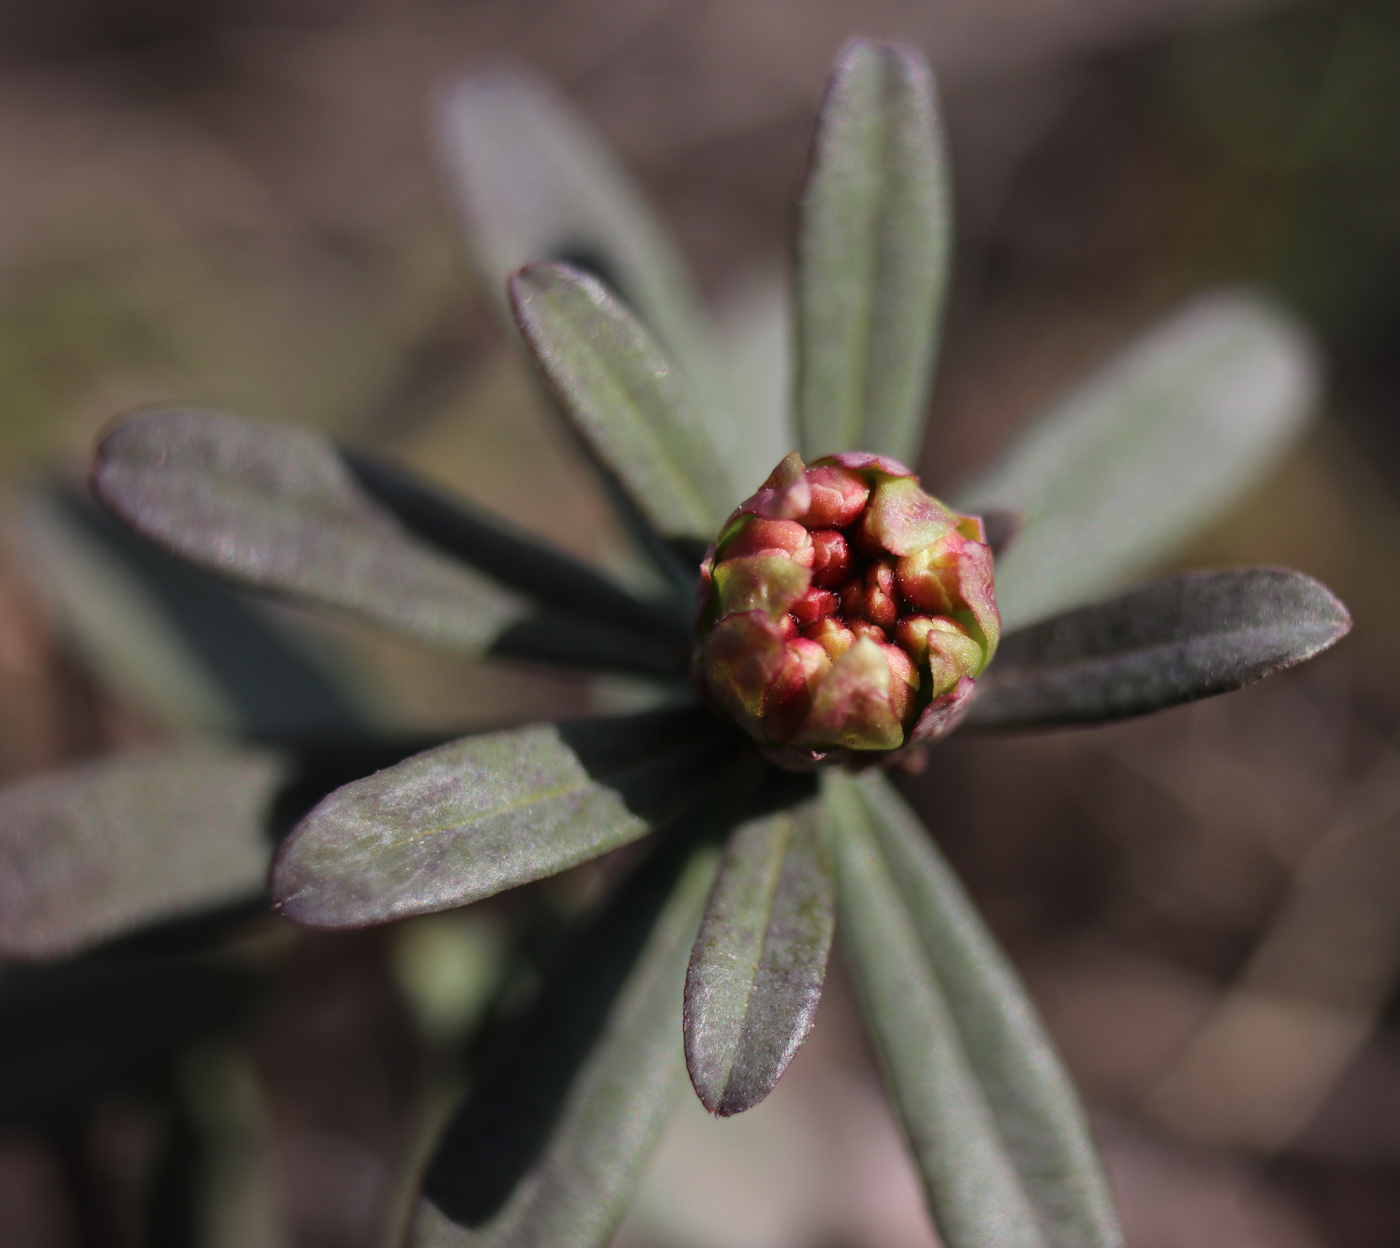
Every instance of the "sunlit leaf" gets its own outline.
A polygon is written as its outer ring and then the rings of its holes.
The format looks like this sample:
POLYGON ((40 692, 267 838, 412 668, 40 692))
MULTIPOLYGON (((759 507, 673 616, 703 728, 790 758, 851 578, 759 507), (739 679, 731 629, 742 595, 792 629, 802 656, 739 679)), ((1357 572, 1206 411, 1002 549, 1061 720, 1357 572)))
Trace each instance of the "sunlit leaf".
POLYGON ((662 536, 710 538, 740 498, 708 432, 706 416, 683 377, 675 370, 646 328, 598 281, 562 264, 531 265, 511 278, 510 291, 517 322, 541 370, 596 460, 625 490, 647 520, 662 536))
POLYGON ((271 850, 267 819, 287 763, 269 752, 188 747, 132 752, 12 784, 0 792, 0 957, 31 959, 61 956, 140 925, 262 894, 271 850))
POLYGON ((685 1069, 680 1040, 680 1000, 686 960, 714 870, 714 851, 690 852, 672 837, 618 893, 596 923, 539 993, 535 1005, 502 1036, 469 1098, 444 1135, 429 1170, 409 1243, 420 1248, 590 1248, 605 1244, 622 1215, 645 1162, 685 1086, 685 1069))
POLYGON ((534 262, 562 261, 600 278, 630 306, 702 388, 714 370, 699 302, 676 244, 637 186, 585 119, 547 83, 516 68, 495 67, 460 79, 441 97, 438 113, 438 149, 454 190, 465 238, 489 294, 504 304, 506 279, 516 269, 534 262))
POLYGON ((1123 350, 1031 427, 1001 458, 954 497, 962 511, 1014 506, 1027 513, 1027 527, 997 566, 997 597, 1007 629, 1092 600, 1166 559, 1218 519, 1266 474, 1300 435, 1316 404, 1319 370, 1314 346, 1303 328, 1272 304, 1243 292, 1219 292, 1198 299, 1123 350))
POLYGON ((947 863, 938 852, 922 824, 882 774, 871 774, 858 782, 878 849, 923 945, 924 953, 938 980, 973 1073, 979 1083, 1050 1248, 1109 1248, 1122 1242, 1113 1203, 1077 1094, 1017 977, 947 863))
POLYGON ((331 444, 319 435, 194 409, 175 408, 146 411, 128 419, 102 439, 93 474, 93 488, 102 503, 142 535, 190 561, 250 585, 352 612, 373 622, 432 642, 479 652, 528 612, 524 601, 419 541, 361 490, 331 444))
POLYGON ((936 346, 936 330, 948 269, 950 230, 947 173, 929 68, 917 51, 902 45, 856 41, 843 51, 819 113, 809 176, 799 206, 796 295, 797 413, 803 455, 809 459, 839 451, 866 450, 913 462, 919 446, 936 346))
POLYGON ((790 306, 790 280, 786 270, 775 265, 769 270, 745 270, 729 287, 720 292, 716 309, 717 329, 725 375, 729 382, 729 402, 736 416, 734 477, 744 497, 758 488, 779 461, 797 445, 790 394, 792 367, 792 320, 790 306))
POLYGON ((834 923, 834 880, 813 805, 796 813, 784 812, 745 823, 732 834, 691 958, 685 992, 685 1032, 687 1064, 698 1095, 708 1110, 724 1117, 752 1107, 770 1092, 809 1031, 820 996, 834 923))
POLYGON ((735 752, 734 740, 703 710, 687 709, 544 725, 467 738, 429 751, 331 793, 292 831, 280 851, 271 876, 274 904, 290 919, 315 927, 356 927, 463 905, 507 888, 563 870, 637 838, 685 804, 699 788, 715 783, 716 770, 735 752))
POLYGON ((1257 568, 1182 574, 1033 625, 1005 637, 992 665, 978 681, 978 693, 966 723, 987 728, 1018 728, 1091 723, 1143 714, 1236 689, 1316 655, 1344 636, 1352 625, 1345 607, 1325 587, 1301 573, 1282 569, 1257 568))
POLYGON ((22 536, 36 576, 48 595, 65 636, 103 682, 144 711, 172 727, 230 730, 257 739, 332 734, 343 738, 363 729, 363 713, 301 646, 297 636, 275 622, 245 595, 220 579, 171 556, 104 515, 86 499, 56 490, 34 494, 26 503, 22 536))
POLYGON ((908 1135, 940 1236, 948 1248, 1115 1248, 1122 1243, 1085 1124, 1071 1087, 1015 978, 916 821, 879 777, 862 781, 837 772, 823 778, 838 880, 838 904, 843 943, 890 1089, 908 1135))

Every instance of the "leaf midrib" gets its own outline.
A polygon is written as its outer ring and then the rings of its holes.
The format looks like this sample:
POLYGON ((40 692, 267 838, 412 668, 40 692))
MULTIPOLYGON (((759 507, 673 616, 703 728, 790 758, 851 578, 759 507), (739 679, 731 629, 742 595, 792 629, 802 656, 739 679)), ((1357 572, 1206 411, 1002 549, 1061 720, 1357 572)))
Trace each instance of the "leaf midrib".
POLYGON ((731 1042, 727 1047, 727 1054, 724 1066, 724 1081, 719 1097, 721 1106, 731 1088, 734 1072, 734 1061, 741 1048, 747 1028, 749 1013, 758 972, 769 946, 772 929, 772 907, 782 880, 783 868, 795 829, 789 817, 784 819, 787 826, 785 834, 780 838, 780 849, 769 860, 769 880, 764 892, 764 917, 762 937, 757 943, 757 950, 745 981, 742 1012, 731 1042))

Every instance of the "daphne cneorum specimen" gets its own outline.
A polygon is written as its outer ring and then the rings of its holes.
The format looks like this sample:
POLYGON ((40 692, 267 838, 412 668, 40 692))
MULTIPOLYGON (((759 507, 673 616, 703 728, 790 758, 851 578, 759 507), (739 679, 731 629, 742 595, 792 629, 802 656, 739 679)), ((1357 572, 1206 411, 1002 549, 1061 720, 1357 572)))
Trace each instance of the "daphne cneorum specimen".
POLYGON ((976 693, 975 679, 994 655, 1001 628, 993 590, 992 555, 980 517, 957 515, 922 490, 910 469, 887 457, 845 452, 817 461, 809 470, 793 451, 755 494, 732 514, 700 567, 696 667, 704 687, 777 764, 795 767, 838 761, 856 763, 935 740, 955 727, 976 693))
MULTIPOLYGON (((1043 579, 1003 638, 984 521, 931 499, 911 473, 928 393, 947 256, 945 172, 928 68, 910 48, 857 41, 842 53, 818 121, 800 212, 795 281, 797 447, 751 498, 717 445, 682 321, 634 236, 580 210, 578 229, 552 252, 611 257, 591 273, 551 259, 549 239, 510 280, 510 307, 542 375, 675 592, 646 602, 582 566, 327 440, 190 409, 144 412, 119 425, 101 444, 93 487, 110 512, 163 547, 245 583, 315 601, 475 654, 657 677, 673 701, 658 712, 485 733, 436 748, 331 793, 286 838, 271 877, 281 913, 312 927, 355 927, 457 906, 570 867, 656 830, 656 847, 482 1070, 429 1165, 412 1233, 417 1244, 602 1244, 617 1221, 682 1078, 678 1026, 693 1087, 713 1113, 737 1114, 767 1095, 811 1026, 837 916, 869 1025, 943 1239, 953 1248, 1119 1245, 1121 1236, 1081 1109, 1013 974, 884 768, 964 722, 986 730, 1104 721, 1227 691, 1315 654, 1348 631, 1347 612, 1322 586, 1295 572, 1261 569, 1181 575, 1059 614, 1054 594, 1112 582, 1135 563, 1120 547, 1125 534, 1157 557, 1191 525, 1144 490, 1150 533, 1128 513, 1083 526, 1051 569, 1040 554, 1021 584, 1043 579)), ((1007 482, 1093 462, 1105 429, 1148 392, 1155 415, 1135 472, 1171 470, 1152 437, 1196 445, 1171 422, 1218 406, 1211 379, 1262 354, 1270 364, 1248 403, 1274 411, 1279 343, 1294 333, 1271 311, 1236 295, 1198 306, 1047 431, 1007 482)), ((448 138, 460 141, 464 203, 497 254, 517 221, 490 216, 492 154, 539 122, 540 98, 498 76, 465 88, 448 138)), ((1220 452, 1169 487, 1200 519, 1242 484, 1292 418, 1241 416, 1250 453, 1220 452)), ((990 500, 1030 510, 1024 550, 1054 512, 1042 496, 990 500)), ((1075 479, 1075 501, 1117 488, 1113 481, 1075 479)), ((568 140, 569 124, 539 133, 540 151, 568 140)))

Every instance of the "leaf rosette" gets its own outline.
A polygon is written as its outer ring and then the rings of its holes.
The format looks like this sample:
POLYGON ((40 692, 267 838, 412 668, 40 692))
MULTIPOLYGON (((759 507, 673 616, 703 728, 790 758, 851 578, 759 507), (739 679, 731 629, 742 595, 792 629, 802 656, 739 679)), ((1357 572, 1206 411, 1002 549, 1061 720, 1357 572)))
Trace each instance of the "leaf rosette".
MULTIPOLYGON (((903 464, 917 462, 948 267, 950 197, 931 72, 912 48, 857 40, 844 50, 822 105, 798 215, 794 281, 794 427, 770 444, 798 446, 737 509, 754 478, 688 282, 664 230, 586 130, 546 88, 508 72, 476 76, 447 97, 442 139, 479 267, 504 299, 547 388, 667 591, 648 599, 475 508, 330 440, 187 407, 137 413, 103 439, 92 476, 94 494, 113 518, 157 548, 246 588, 302 599, 470 656, 656 679, 671 705, 643 714, 529 725, 431 743, 378 740, 353 720, 315 756, 124 764, 0 795, 0 952, 48 957, 237 895, 272 853, 270 825, 286 828, 270 870, 272 905, 306 927, 354 928, 467 905, 654 835, 651 856, 607 902, 531 1008, 504 1029, 430 1163, 409 1240, 426 1248, 606 1244, 686 1076, 713 1113, 742 1113, 769 1094, 811 1027, 837 923, 888 1088, 904 1122, 941 1238, 951 1248, 1120 1248, 1122 1237, 1082 1109, 1026 994, 915 814, 876 768, 956 728, 1020 730, 1100 723, 1218 695, 1313 657, 1349 631, 1346 608, 1311 577, 1274 567, 1187 573, 1124 589, 1223 513, 1301 432, 1316 392, 1307 333, 1266 301, 1231 291, 1201 298, 1120 354, 945 506, 903 464), (166 848, 209 794, 211 775, 225 777, 228 817, 210 821, 197 871, 166 848), (1022 513, 1026 534, 1003 556, 1012 512, 1022 513), (152 815, 153 775, 170 791, 152 815), (294 778, 269 801, 286 764, 294 778)), ((87 621, 112 654, 168 657, 170 646, 115 638, 110 594, 87 621)), ((250 711, 243 735, 281 746, 298 734, 250 711)), ((81 558, 49 559, 84 601, 81 558)), ((249 670, 228 660, 221 685, 247 694, 249 670)), ((146 684, 170 683, 162 661, 146 684)))

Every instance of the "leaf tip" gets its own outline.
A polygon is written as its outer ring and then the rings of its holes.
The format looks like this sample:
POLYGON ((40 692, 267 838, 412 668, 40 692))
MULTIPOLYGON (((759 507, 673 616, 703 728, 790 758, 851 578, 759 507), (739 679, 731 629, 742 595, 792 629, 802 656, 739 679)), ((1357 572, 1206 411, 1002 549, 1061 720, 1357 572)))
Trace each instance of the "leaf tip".
POLYGON ((305 820, 293 828, 277 849, 270 868, 268 880, 270 907, 275 914, 301 927, 313 929, 333 929, 363 925, 338 921, 326 904, 328 892, 325 887, 326 881, 311 879, 299 847, 299 834, 305 826, 305 820))
POLYGON ((1330 647, 1349 634, 1353 627, 1353 618, 1349 610, 1339 597, 1321 582, 1303 573, 1293 573, 1306 587, 1316 602, 1317 614, 1330 631, 1328 637, 1319 647, 1319 651, 1330 647))

